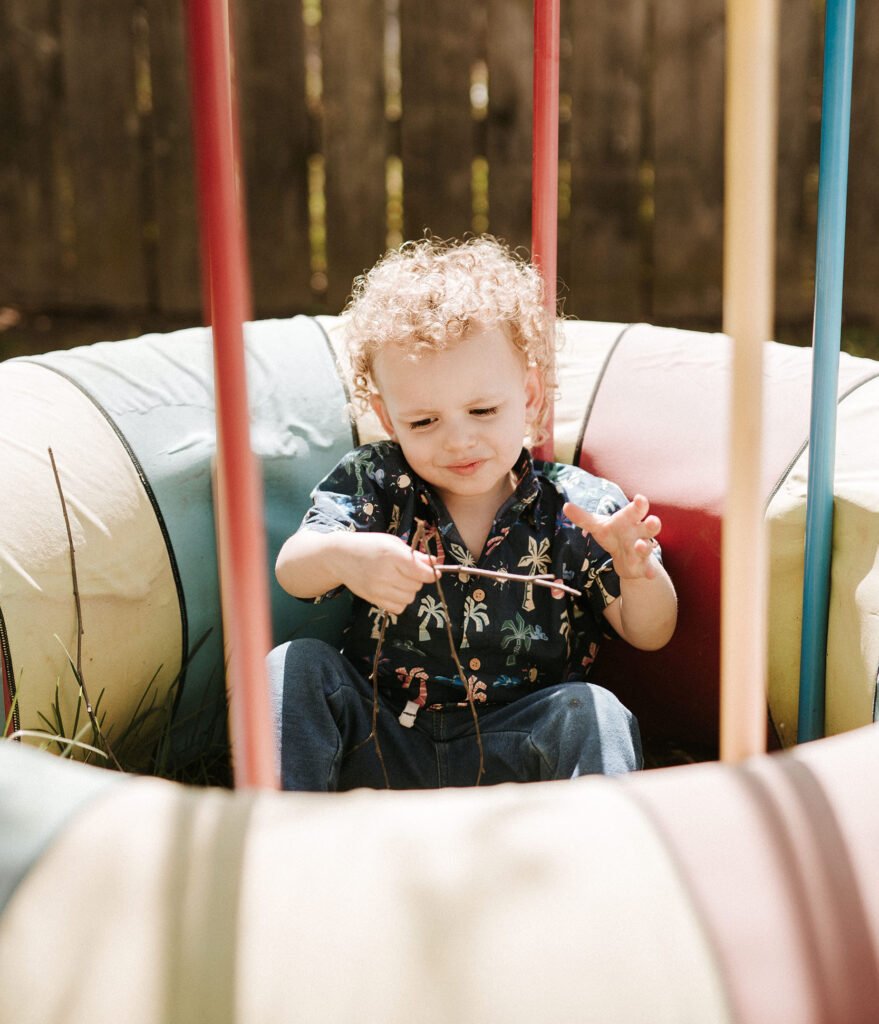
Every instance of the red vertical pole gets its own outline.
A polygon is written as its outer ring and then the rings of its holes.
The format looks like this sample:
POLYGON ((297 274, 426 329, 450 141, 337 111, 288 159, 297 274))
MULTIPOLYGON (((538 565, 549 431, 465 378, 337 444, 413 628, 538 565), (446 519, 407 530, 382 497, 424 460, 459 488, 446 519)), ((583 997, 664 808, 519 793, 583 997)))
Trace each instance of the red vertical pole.
POLYGON ((242 208, 238 180, 235 108, 232 89, 228 6, 226 0, 187 0, 187 14, 201 238, 203 294, 212 306, 205 312, 213 326, 217 431, 217 510, 221 577, 230 697, 230 725, 236 786, 278 787, 264 661, 271 642, 263 505, 256 461, 250 447, 249 420, 242 324, 249 312, 250 303, 242 208))
MULTIPOLYGON (((559 104, 560 8, 560 0, 535 0, 534 9, 533 139, 532 190, 532 259, 541 272, 544 282, 546 307, 555 319, 557 305, 558 142, 559 104)), ((552 419, 551 414, 548 425, 549 439, 533 449, 534 457, 553 460, 552 419)))

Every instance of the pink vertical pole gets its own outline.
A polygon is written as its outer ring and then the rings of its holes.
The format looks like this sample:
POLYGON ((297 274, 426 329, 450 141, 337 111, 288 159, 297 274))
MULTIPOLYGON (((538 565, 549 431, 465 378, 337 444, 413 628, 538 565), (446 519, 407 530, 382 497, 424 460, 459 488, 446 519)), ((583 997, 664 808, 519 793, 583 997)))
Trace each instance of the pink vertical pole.
POLYGON ((779 3, 775 0, 728 0, 726 7, 726 53, 724 205, 723 329, 734 341, 730 405, 728 488, 722 535, 720 758, 736 762, 764 752, 766 738, 768 558, 763 506, 765 495, 761 480, 763 365, 764 342, 773 336, 774 315, 779 3))
POLYGON ((233 97, 227 0, 188 0, 187 11, 201 237, 203 294, 210 303, 208 314, 213 327, 217 429, 217 510, 220 563, 230 698, 230 725, 236 786, 278 787, 264 661, 271 642, 263 505, 256 461, 250 447, 249 420, 242 325, 250 305, 242 206, 238 183, 235 107, 233 97))
MULTIPOLYGON (((532 259, 541 272, 544 282, 546 307, 554 321, 556 315, 557 297, 558 149, 560 28, 560 0, 535 0, 534 9, 533 134, 532 195, 532 259)), ((548 440, 534 448, 534 457, 552 461, 554 452, 552 438, 553 420, 550 413, 548 440)))

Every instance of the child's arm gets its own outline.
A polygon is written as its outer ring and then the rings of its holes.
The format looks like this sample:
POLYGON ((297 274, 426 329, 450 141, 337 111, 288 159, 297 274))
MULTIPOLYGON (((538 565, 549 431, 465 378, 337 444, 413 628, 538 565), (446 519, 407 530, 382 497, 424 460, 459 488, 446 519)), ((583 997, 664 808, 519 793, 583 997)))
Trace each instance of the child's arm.
POLYGON ((423 584, 433 582, 436 575, 426 554, 413 551, 402 539, 389 534, 337 530, 326 532, 301 529, 283 544, 276 562, 276 576, 281 586, 292 595, 301 598, 314 598, 342 585, 366 601, 395 614, 400 614, 411 602, 423 584))
POLYGON ((630 503, 610 516, 593 514, 570 502, 563 507, 564 514, 585 533, 591 533, 597 543, 612 556, 621 587, 620 598, 607 606, 604 614, 617 633, 633 646, 646 650, 655 650, 665 645, 672 636, 677 621, 677 602, 674 587, 663 566, 653 555, 654 539, 662 526, 657 516, 648 514, 649 504, 645 496, 637 495, 630 503))

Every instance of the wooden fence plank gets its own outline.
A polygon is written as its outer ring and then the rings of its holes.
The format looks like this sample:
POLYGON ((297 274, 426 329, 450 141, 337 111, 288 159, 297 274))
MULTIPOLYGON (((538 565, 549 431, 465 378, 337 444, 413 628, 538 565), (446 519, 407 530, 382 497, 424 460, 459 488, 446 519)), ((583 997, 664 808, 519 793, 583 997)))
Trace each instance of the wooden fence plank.
POLYGON ((426 228, 437 236, 460 236, 470 230, 472 218, 471 177, 474 152, 474 129, 471 117, 470 78, 473 63, 481 55, 477 44, 482 6, 473 0, 435 0, 430 4, 405 0, 401 3, 402 128, 402 151, 404 171, 404 233, 407 238, 418 238, 426 228))
POLYGON ((531 181, 533 86, 533 0, 488 0, 486 59, 488 71, 489 98, 486 131, 486 154, 489 170, 489 230, 515 248, 521 245, 529 254, 531 249, 531 181))
POLYGON ((144 253, 139 124, 135 92, 134 23, 135 8, 132 0, 67 0, 61 7, 61 34, 65 120, 75 237, 75 304, 80 306, 145 307, 148 303, 144 253))
POLYGON ((149 28, 149 58, 151 101, 151 121, 150 171, 152 182, 152 204, 150 230, 155 236, 156 265, 154 269, 157 307, 167 313, 201 314, 198 228, 189 79, 182 4, 169 4, 162 0, 142 0, 149 28))
POLYGON ((720 322, 722 277, 724 19, 724 0, 654 0, 655 24, 651 110, 654 166, 653 279, 653 309, 647 313, 658 323, 720 322))
MULTIPOLYGON (((488 160, 488 230, 530 249, 532 0, 398 0, 401 25, 402 119, 384 120, 383 32, 387 0, 322 0, 323 111, 306 113, 301 3, 236 1, 250 246, 257 316, 341 306, 354 275, 371 264, 386 244, 386 156, 403 158, 404 236, 464 234, 473 227, 473 157, 488 160), (312 287, 306 161, 316 153, 325 160, 327 291, 316 295, 312 287), (488 84, 487 118, 473 121, 470 96, 471 70, 485 60, 488 84)), ((163 0, 6 0, 0 8, 0 219, 0 303, 60 311, 92 306, 190 315, 200 307, 194 177, 182 9, 163 0)), ((571 214, 560 225, 559 267, 568 314, 682 324, 719 324, 722 265, 723 0, 605 0, 563 5, 563 108, 560 155, 570 162, 571 214)), ((802 323, 811 317, 824 5, 782 0, 778 182, 777 319, 802 323)), ((878 195, 872 169, 879 162, 877 90, 873 86, 879 64, 879 14, 872 4, 857 7, 844 311, 848 322, 879 325, 878 195)))
POLYGON ((852 76, 852 108, 846 238, 846 253, 843 306, 845 317, 851 324, 879 326, 879 244, 879 189, 876 178, 876 168, 879 164, 879 141, 876 136, 876 127, 879 122, 879 91, 876 80, 879 67, 879 11, 874 4, 862 3, 856 6, 853 71, 852 76))
POLYGON ((55 306, 67 300, 71 292, 65 278, 65 269, 70 267, 71 239, 64 236, 59 191, 59 162, 62 158, 59 30, 53 4, 47 0, 9 0, 0 7, 0 119, 2 126, 0 162, 0 303, 55 306))
POLYGON ((799 0, 782 0, 780 15, 783 30, 779 35, 779 75, 778 84, 779 114, 777 182, 776 320, 805 323, 811 316, 813 301, 816 235, 815 213, 820 123, 821 12, 799 0))
POLYGON ((312 306, 311 272, 309 262, 307 168, 309 130, 305 96, 304 31, 300 5, 284 0, 262 0, 258 3, 236 2, 234 9, 238 70, 243 171, 247 192, 247 218, 254 306, 259 316, 289 313, 312 306))
POLYGON ((645 0, 606 0, 600 4, 572 5, 571 124, 571 205, 569 277, 570 296, 567 311, 586 318, 626 321, 643 318, 642 293, 646 285, 642 226, 639 216, 641 163, 644 158, 642 120, 644 98, 647 13, 645 0))
POLYGON ((323 147, 325 162, 328 281, 327 304, 333 313, 341 309, 349 295, 353 278, 371 266, 386 249, 386 139, 384 69, 385 6, 383 0, 324 0, 322 29, 323 77, 323 147))

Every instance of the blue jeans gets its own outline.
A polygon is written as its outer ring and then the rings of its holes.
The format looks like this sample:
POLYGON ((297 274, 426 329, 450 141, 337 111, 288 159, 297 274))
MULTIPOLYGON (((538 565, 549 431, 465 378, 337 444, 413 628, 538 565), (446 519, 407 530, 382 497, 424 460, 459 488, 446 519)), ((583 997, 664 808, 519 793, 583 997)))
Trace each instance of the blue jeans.
MULTIPOLYGON (((374 740, 370 738, 373 716, 373 688, 335 648, 317 639, 299 639, 277 647, 268 655, 267 664, 278 746, 282 788, 289 790, 332 791, 360 787, 385 788, 385 780, 374 740)), ((589 682, 569 682, 534 692, 508 704, 478 707, 479 731, 484 753, 484 774, 480 784, 566 779, 594 773, 615 774, 638 769, 643 765, 638 725, 634 717, 610 692, 589 682)), ((413 727, 406 728, 397 721, 404 700, 396 706, 380 693, 376 732, 390 787, 400 789, 475 785, 479 768, 479 750, 470 706, 418 711, 413 727)))

